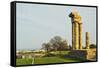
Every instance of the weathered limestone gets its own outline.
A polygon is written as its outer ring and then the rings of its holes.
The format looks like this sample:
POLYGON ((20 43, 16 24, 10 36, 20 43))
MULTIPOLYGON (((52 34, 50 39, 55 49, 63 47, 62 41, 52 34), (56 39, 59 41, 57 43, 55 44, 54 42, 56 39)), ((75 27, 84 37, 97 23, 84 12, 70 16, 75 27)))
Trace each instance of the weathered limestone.
POLYGON ((74 24, 74 29, 75 33, 74 31, 74 36, 75 40, 74 38, 75 49, 78 49, 79 47, 79 37, 78 39, 79 34, 78 27, 78 23, 76 21, 74 24))
POLYGON ((81 17, 75 10, 74 12, 70 12, 72 13, 68 16, 71 17, 72 23, 72 48, 75 49, 82 49, 82 26, 81 17))
POLYGON ((82 23, 80 23, 79 26, 79 49, 82 49, 82 23))
POLYGON ((74 23, 72 23, 72 49, 76 48, 75 47, 74 42, 74 31, 75 33, 74 28, 74 23))
POLYGON ((96 61, 96 48, 91 48, 93 49, 87 49, 87 53, 86 56, 87 60, 96 61))
POLYGON ((89 49, 89 34, 90 33, 86 32, 86 49, 89 49))

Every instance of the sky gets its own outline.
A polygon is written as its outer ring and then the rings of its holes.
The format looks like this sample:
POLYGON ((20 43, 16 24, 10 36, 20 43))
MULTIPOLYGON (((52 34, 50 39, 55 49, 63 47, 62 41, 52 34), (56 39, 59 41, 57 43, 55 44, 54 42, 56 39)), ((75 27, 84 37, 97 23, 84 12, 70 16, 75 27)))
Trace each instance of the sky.
POLYGON ((60 36, 64 39, 71 45, 72 43, 72 28, 71 17, 70 19, 69 15, 73 10, 77 10, 77 11, 80 15, 82 18, 82 43, 83 41, 82 45, 85 46, 85 32, 89 32, 90 38, 90 44, 96 44, 96 8, 92 7, 86 7, 70 6, 66 6, 52 5, 36 4, 21 3, 17 3, 16 10, 16 34, 17 32, 16 37, 16 46, 17 50, 29 50, 40 49, 43 43, 45 43, 49 42, 49 40, 55 36, 60 36))

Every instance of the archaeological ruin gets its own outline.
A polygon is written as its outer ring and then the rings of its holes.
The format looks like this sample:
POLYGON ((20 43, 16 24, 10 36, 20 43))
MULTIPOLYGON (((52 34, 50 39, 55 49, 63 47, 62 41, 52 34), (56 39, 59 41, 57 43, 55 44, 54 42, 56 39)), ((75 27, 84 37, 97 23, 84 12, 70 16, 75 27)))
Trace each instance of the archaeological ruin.
POLYGON ((83 46, 82 41, 82 19, 80 15, 79 15, 77 11, 72 11, 69 15, 70 19, 71 17, 72 27, 72 50, 70 54, 72 55, 70 56, 73 56, 77 58, 85 58, 89 60, 92 60, 90 59, 94 60, 92 58, 94 58, 94 55, 96 51, 96 49, 93 50, 89 49, 89 39, 90 41, 89 36, 89 32, 86 32, 86 36, 85 39, 86 37, 85 44, 86 42, 85 47, 87 48, 83 49, 82 44, 83 46))
POLYGON ((70 15, 69 16, 71 17, 72 23, 72 48, 75 49, 82 49, 82 24, 81 17, 75 10, 73 13, 72 11, 70 15))

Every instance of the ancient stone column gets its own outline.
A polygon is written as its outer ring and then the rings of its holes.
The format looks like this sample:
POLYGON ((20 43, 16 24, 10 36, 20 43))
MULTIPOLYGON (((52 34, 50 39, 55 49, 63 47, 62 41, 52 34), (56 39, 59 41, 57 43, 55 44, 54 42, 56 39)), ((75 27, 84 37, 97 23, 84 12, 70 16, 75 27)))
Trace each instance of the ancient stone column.
POLYGON ((89 34, 90 33, 86 32, 86 49, 89 49, 89 34))
POLYGON ((82 49, 82 27, 81 20, 81 16, 75 11, 76 12, 71 12, 69 16, 70 18, 71 16, 72 26, 72 48, 75 49, 82 49))
POLYGON ((75 49, 78 49, 79 47, 79 31, 78 26, 78 22, 74 22, 74 39, 75 49))
POLYGON ((79 42, 78 37, 79 39, 78 35, 79 35, 78 23, 79 22, 75 21, 75 17, 73 15, 75 14, 71 13, 70 16, 71 18, 72 16, 71 20, 72 18, 72 49, 78 49, 79 47, 78 46, 79 42))
POLYGON ((79 49, 82 49, 82 23, 79 23, 79 49))
POLYGON ((72 23, 72 49, 75 49, 74 40, 74 31, 75 33, 74 28, 74 23, 72 23))

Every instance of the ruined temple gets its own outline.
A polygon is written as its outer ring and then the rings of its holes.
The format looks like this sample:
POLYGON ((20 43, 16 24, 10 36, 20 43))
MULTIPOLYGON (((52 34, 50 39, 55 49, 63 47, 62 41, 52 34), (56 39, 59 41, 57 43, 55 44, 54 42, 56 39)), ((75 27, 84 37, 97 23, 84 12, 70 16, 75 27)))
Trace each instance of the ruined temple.
POLYGON ((84 58, 88 60, 92 60, 90 59, 94 60, 95 55, 96 51, 96 49, 89 49, 89 40, 90 40, 89 36, 89 32, 86 32, 85 39, 85 44, 86 42, 85 47, 87 48, 83 49, 82 46, 82 19, 80 15, 79 15, 77 11, 72 11, 69 15, 70 18, 71 16, 72 26, 72 49, 70 53, 70 56, 77 58, 84 58))

